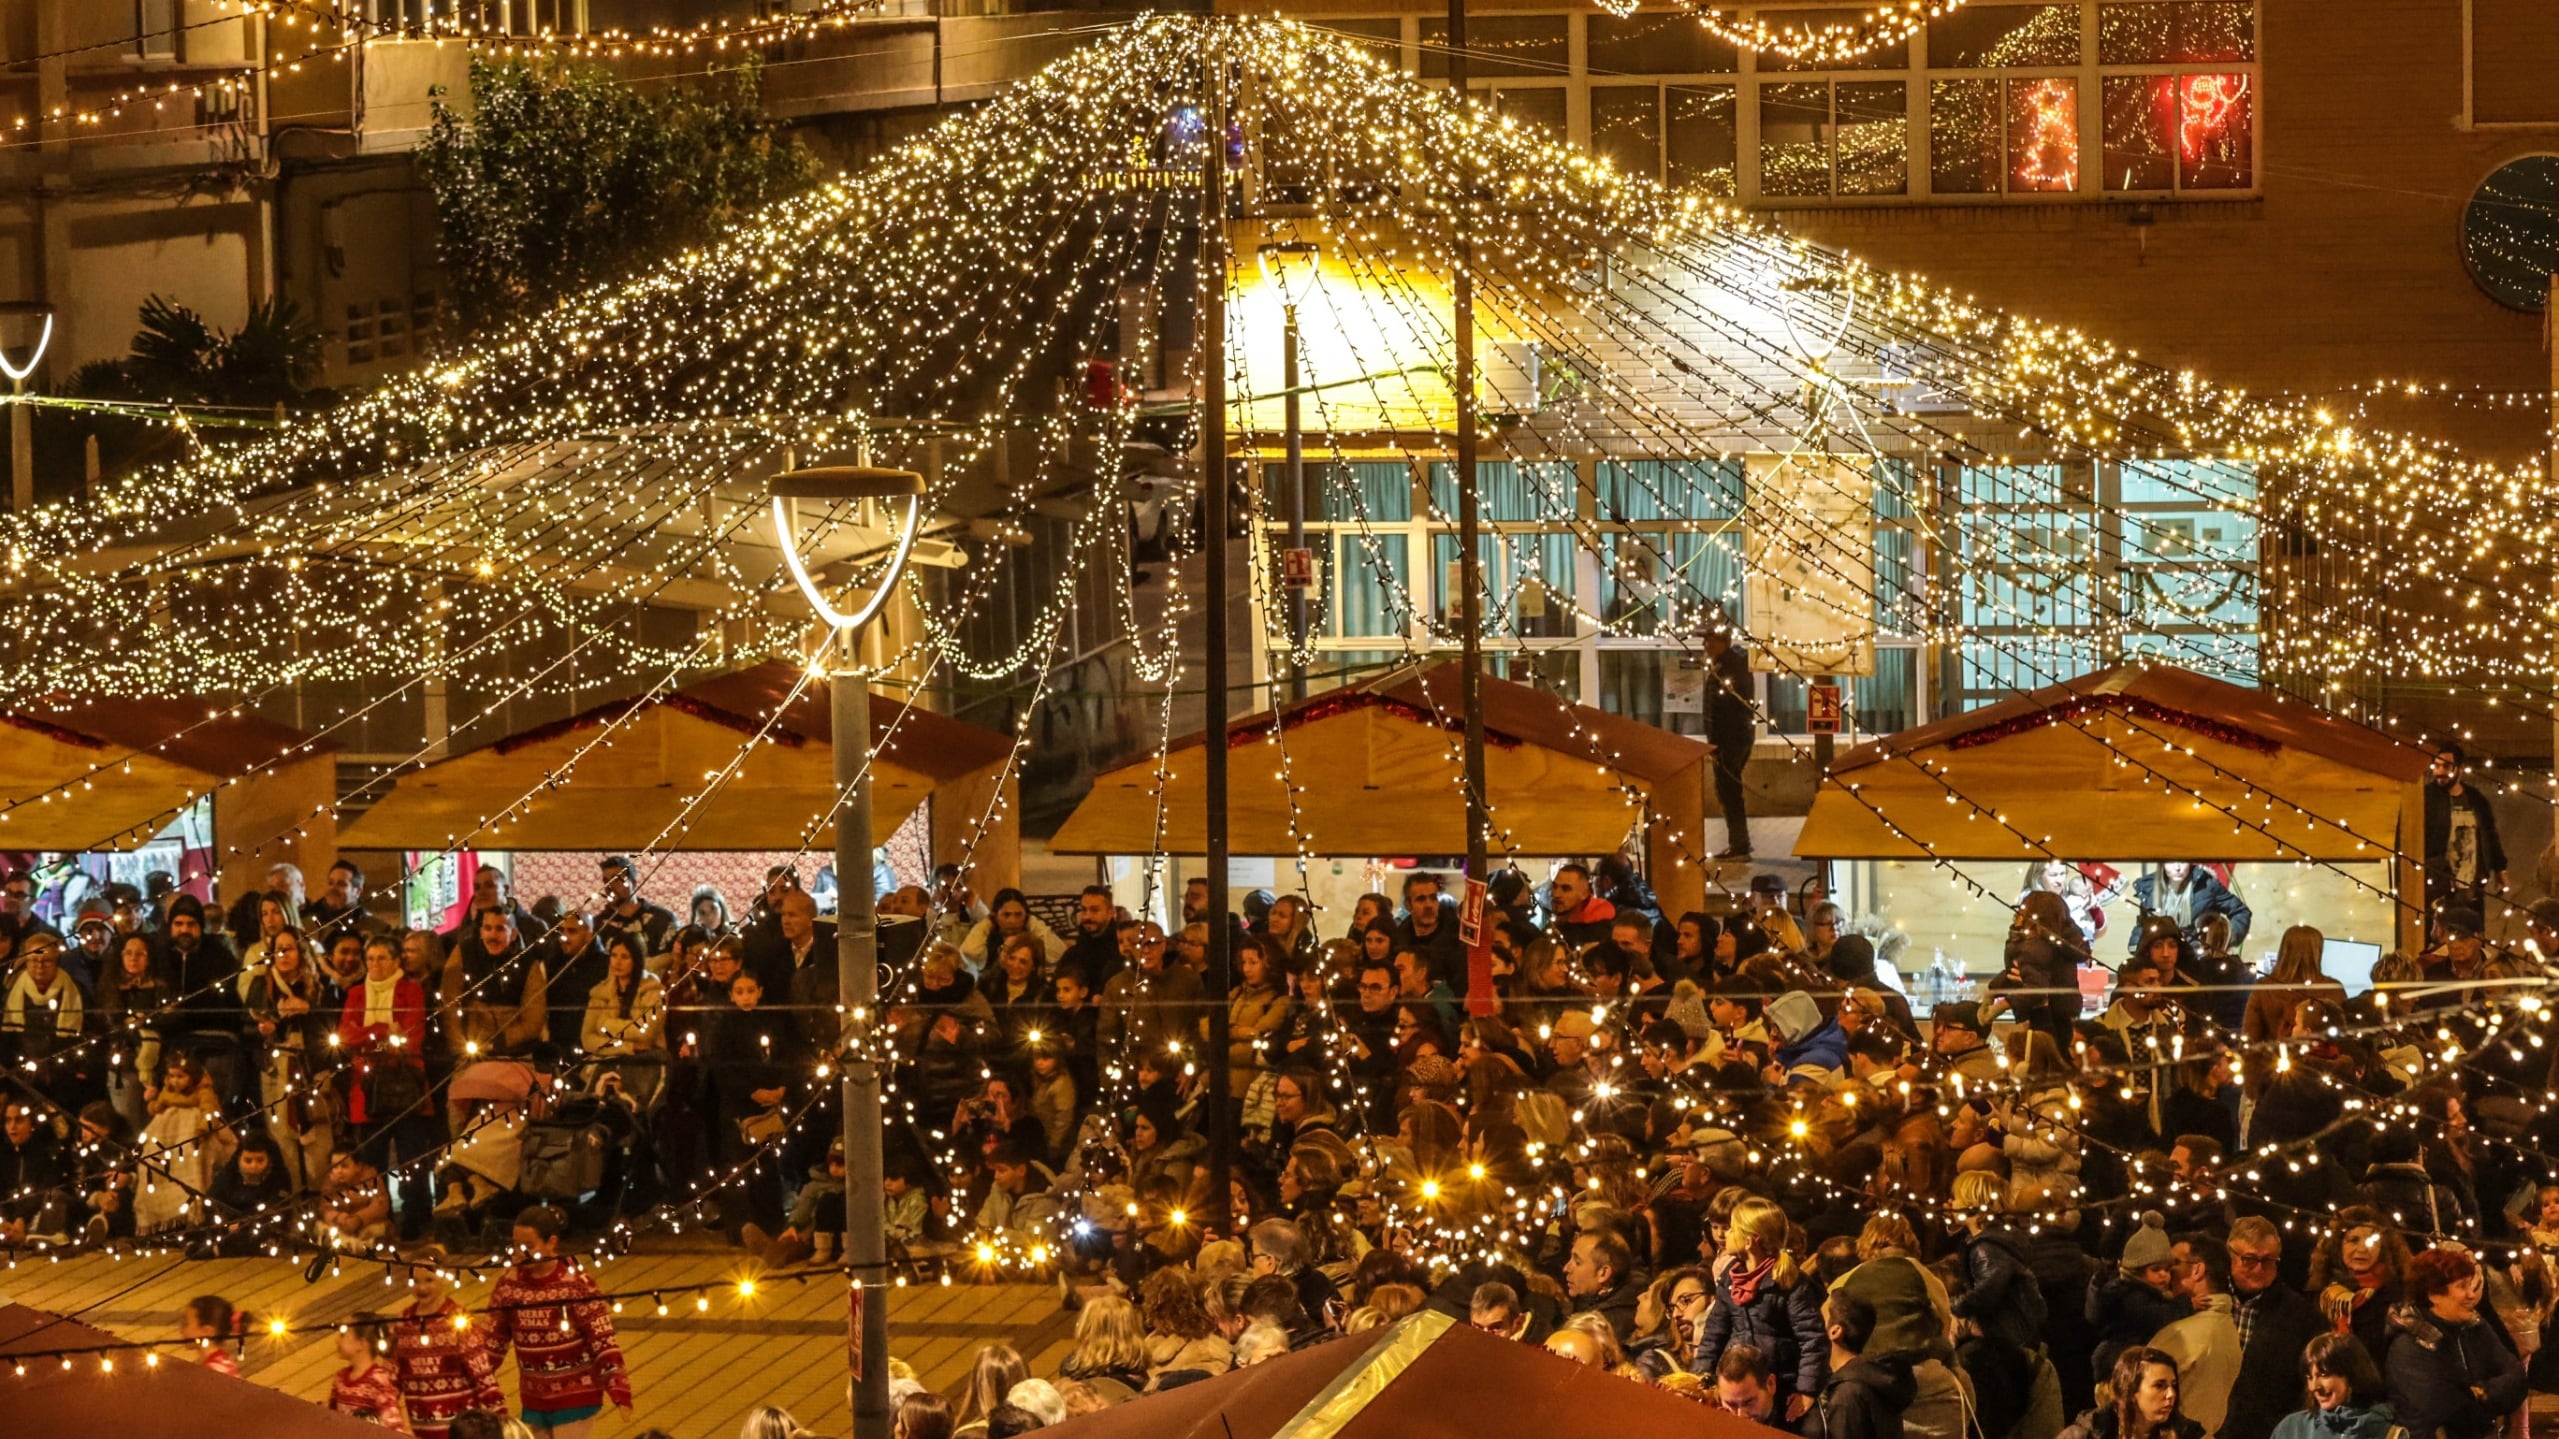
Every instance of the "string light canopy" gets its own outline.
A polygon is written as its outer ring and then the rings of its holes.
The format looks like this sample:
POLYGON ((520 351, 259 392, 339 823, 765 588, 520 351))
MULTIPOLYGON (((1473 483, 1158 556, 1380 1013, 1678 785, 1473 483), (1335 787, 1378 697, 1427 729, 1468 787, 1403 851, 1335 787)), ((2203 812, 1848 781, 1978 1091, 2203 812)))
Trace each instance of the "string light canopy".
MULTIPOLYGON (((1971 0, 1901 0, 1854 12, 1855 18, 1832 18, 1840 12, 1795 12, 1724 5, 1686 6, 1706 31, 1740 48, 1813 65, 1840 64, 1907 41, 1932 19, 1963 9, 1971 0)), ((1602 8, 1622 18, 1639 12, 1641 0, 1601 0, 1602 8)))
MULTIPOLYGON (((1798 245, 1730 212, 1641 182, 1285 22, 1151 18, 902 147, 879 166, 757 215, 722 243, 555 308, 364 399, 263 441, 110 488, 99 501, 0 520, 9 577, 0 612, 59 642, 63 655, 12 655, 26 677, 151 628, 155 585, 286 595, 314 621, 367 623, 358 654, 315 668, 225 630, 220 680, 247 687, 274 674, 404 675, 448 670, 403 647, 407 606, 476 595, 491 647, 547 632, 594 642, 617 605, 714 576, 765 511, 735 477, 770 473, 772 455, 885 452, 916 468, 936 509, 965 481, 1014 515, 1076 495, 1054 583, 1027 598, 1029 640, 1001 653, 974 647, 969 615, 1014 568, 974 564, 919 601, 929 663, 973 675, 1050 674, 1078 582, 1099 576, 1124 591, 1127 522, 1112 487, 1135 448, 1142 406, 1075 404, 1058 383, 1104 344, 1101 318, 1125 290, 1237 283, 1189 268, 1199 173, 1284 138, 1318 161, 1312 224, 1327 234, 1291 292, 1315 341, 1336 330, 1346 386, 1316 393, 1323 448, 1336 455, 1395 453, 1423 473, 1446 442, 1445 275, 1466 238, 1489 332, 1555 346, 1585 383, 1572 405, 1516 406, 1488 450, 1554 476, 1551 494, 1574 499, 1573 542, 1605 555, 1617 540, 1582 515, 1666 495, 1695 471, 1630 471, 1628 489, 1595 493, 1590 464, 1690 465, 1821 441, 1861 465, 1916 453, 1995 465, 2030 455, 2159 468, 2228 513, 2282 518, 2352 551, 2376 506, 2401 521, 2411 559, 2374 552, 2377 613, 2420 613, 2387 589, 2419 565, 2435 599, 2483 606, 2530 593, 2543 483, 2283 400, 2258 399, 2150 367, 2111 346, 1798 245), (1974 416, 1958 422, 1861 401, 1886 345, 1974 416), (1209 44, 1255 80, 1225 144, 1201 132, 1200 58, 1209 44), (2267 496, 2223 482, 2280 468, 2288 484, 2267 496), (1817 354, 1784 338, 1790 327, 1826 337, 1817 354), (1834 418, 1863 404, 1864 428, 1834 418)), ((1570 1197, 1540 1184, 1428 1229, 1442 1264, 1514 1240, 1570 1197)), ((1874 559, 1838 551, 1800 502, 1746 500, 1733 521, 1798 536, 1792 557, 1811 571, 1872 584, 1874 559)), ((770 613, 784 577, 743 573, 702 612, 778 647, 809 630, 806 612, 770 613)), ((2538 603, 2417 644, 2419 663, 2473 666, 2495 651, 2489 629, 2544 626, 2538 603)), ((1308 852, 1307 815, 1278 730, 1288 847, 1308 852)), ((662 674, 699 661, 699 646, 603 646, 662 674)), ((1415 1215, 1488 1176, 1426 1176, 1407 1203, 1415 1215)), ((1156 627, 1166 711, 1181 670, 1170 619, 1156 627)), ((2494 1045, 2443 1043, 2419 1067, 2449 1073, 2494 1045)), ((1260 445, 1249 373, 1239 371, 1237 433, 1260 445)), ((1924 602, 1904 617, 1922 635, 1960 632, 1924 602)), ((1444 619, 1414 613, 1404 639, 1425 646, 1447 632, 1444 619)), ((2312 674, 2349 673, 2362 657, 2304 652, 2312 674)), ((1358 548, 1382 584, 1398 567, 1367 532, 1358 548)), ((809 545, 858 523, 832 514, 792 538, 809 545)), ((768 722, 702 788, 733 782, 768 722)), ((1958 583, 2031 559, 1995 549, 1958 583)), ((847 542, 849 563, 882 558, 886 535, 847 542)), ((1950 804, 1965 802, 1961 770, 1932 777, 1950 804)), ((2518 671, 2510 694, 2540 704, 2548 691, 2518 671)), ((2175 736, 2137 730, 2121 762, 2175 736)), ((1616 764, 1603 735, 1588 733, 1592 764, 1616 764)), ((1796 1156, 1779 1145, 1753 1157, 1773 1169, 1796 1156)), ((686 815, 641 850, 649 864, 686 815)), ((578 753, 610 745, 609 722, 578 753)))

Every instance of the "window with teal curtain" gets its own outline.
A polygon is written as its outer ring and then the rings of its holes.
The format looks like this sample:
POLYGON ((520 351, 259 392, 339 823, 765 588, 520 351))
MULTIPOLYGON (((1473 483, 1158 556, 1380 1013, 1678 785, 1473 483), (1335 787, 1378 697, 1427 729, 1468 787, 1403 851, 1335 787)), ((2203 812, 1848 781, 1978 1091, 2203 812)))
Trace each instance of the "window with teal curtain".
POLYGON ((1957 617, 1966 628, 1959 668, 1960 701, 1969 708, 2141 654, 2243 683, 2254 683, 2259 663, 2258 523, 2250 512, 2258 489, 2255 473, 2246 465, 2190 460, 2133 460, 2114 465, 1967 466, 1958 480, 1961 584, 1957 617))
MULTIPOLYGON (((1524 465, 1509 461, 1479 461, 1477 465, 1479 518, 1488 523, 1562 522, 1575 517, 1578 481, 1573 464, 1557 461, 1536 461, 1524 465)), ((1454 520, 1459 504, 1453 464, 1433 463, 1429 469, 1432 502, 1442 515, 1454 520)))
POLYGON ((1889 635, 1909 635, 1924 627, 1924 597, 1915 591, 1912 559, 1914 536, 1909 530, 1879 529, 1874 536, 1874 594, 1877 626, 1889 635))
POLYGON ((1693 632, 1708 611, 1717 608, 1738 619, 1743 613, 1742 573, 1743 535, 1738 525, 1705 533, 1655 530, 1604 535, 1606 569, 1602 579, 1601 610, 1618 634, 1664 634, 1693 632))
MULTIPOLYGON (((1576 563, 1581 541, 1575 533, 1529 534, 1512 533, 1481 536, 1479 547, 1487 593, 1483 599, 1484 632, 1487 637, 1562 638, 1575 634, 1576 563)), ((1434 574, 1441 582, 1436 594, 1441 622, 1453 625, 1459 611, 1458 540, 1444 532, 1433 537, 1434 574)))
POLYGON ((1400 461, 1362 461, 1309 467, 1308 486, 1319 498, 1310 497, 1310 517, 1341 524, 1404 522, 1412 517, 1412 495, 1409 466, 1400 461))
POLYGON ((1678 712, 1668 712, 1666 700, 1670 673, 1695 663, 1671 649, 1610 649, 1599 655, 1599 693, 1595 701, 1601 709, 1681 734, 1703 734, 1704 714, 1696 707, 1678 712))
POLYGON ((2188 460, 2127 461, 2119 467, 2125 621, 2131 628, 2157 630, 2158 657, 2195 668, 2240 664, 2254 674, 2259 613, 2256 570, 2259 540, 2258 517, 2234 507, 2255 503, 2254 474, 2239 466, 2188 460))
POLYGON ((1407 633, 1410 623, 1410 579, 1406 537, 1401 534, 1366 536, 1356 532, 1336 533, 1336 593, 1334 634, 1341 637, 1396 637, 1407 633))
POLYGON ((1574 611, 1578 589, 1578 559, 1581 552, 1581 537, 1570 533, 1504 536, 1511 564, 1511 588, 1516 609, 1516 633, 1525 638, 1564 638, 1576 634, 1578 626, 1574 611), (1542 587, 1542 596, 1530 587, 1531 580, 1542 587), (1532 598, 1542 599, 1542 605, 1531 607, 1532 598))
POLYGON ((1658 520, 1711 520, 1729 518, 1739 512, 1743 496, 1744 463, 1737 458, 1726 460, 1613 460, 1601 462, 1596 475, 1600 518, 1603 522, 1638 522, 1658 520))

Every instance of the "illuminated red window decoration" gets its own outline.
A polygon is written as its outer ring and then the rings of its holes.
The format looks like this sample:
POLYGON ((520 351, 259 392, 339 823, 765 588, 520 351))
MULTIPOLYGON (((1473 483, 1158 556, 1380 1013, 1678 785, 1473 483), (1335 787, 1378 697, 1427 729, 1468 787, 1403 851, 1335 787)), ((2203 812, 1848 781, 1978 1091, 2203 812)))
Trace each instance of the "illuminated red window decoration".
POLYGON ((2181 189, 2246 188, 2253 180, 2253 142, 2249 77, 2239 74, 2192 74, 2175 77, 2181 189))
POLYGON ((2010 81, 2009 148, 2011 190, 2021 192, 2069 192, 2078 188, 2080 165, 2078 81, 2059 77, 2010 81))

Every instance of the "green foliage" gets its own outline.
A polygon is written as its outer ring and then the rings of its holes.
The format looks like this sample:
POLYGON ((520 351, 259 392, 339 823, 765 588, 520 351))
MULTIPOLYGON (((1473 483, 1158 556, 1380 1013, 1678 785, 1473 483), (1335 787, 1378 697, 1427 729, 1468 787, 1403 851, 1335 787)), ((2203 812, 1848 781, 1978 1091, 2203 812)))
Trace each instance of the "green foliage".
POLYGON ((191 308, 154 293, 139 308, 139 328, 124 359, 84 365, 73 378, 73 393, 86 396, 214 406, 263 408, 296 401, 308 387, 322 359, 322 337, 291 300, 280 295, 254 306, 237 331, 221 333, 191 308))
POLYGON ((816 161, 801 144, 777 133, 760 115, 760 72, 754 64, 720 73, 701 87, 673 86, 645 95, 601 68, 539 60, 473 58, 470 69, 471 115, 464 116, 437 97, 431 131, 416 160, 437 204, 443 257, 462 322, 475 330, 624 274, 713 234, 737 214, 788 194, 814 177, 816 161))

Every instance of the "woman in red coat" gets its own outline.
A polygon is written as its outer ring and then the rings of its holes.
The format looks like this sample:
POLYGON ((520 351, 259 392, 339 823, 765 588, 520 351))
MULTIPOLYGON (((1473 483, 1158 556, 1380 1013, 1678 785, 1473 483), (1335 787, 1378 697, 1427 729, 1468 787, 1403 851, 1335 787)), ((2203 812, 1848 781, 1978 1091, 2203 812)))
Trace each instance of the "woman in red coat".
POLYGON ((427 1000, 423 986, 404 975, 398 944, 384 935, 365 942, 365 979, 350 988, 338 1028, 339 1049, 350 1067, 348 1110, 366 1160, 381 1169, 391 1189, 403 1233, 413 1238, 422 1231, 433 1204, 425 1186, 441 1136, 435 1107, 429 1099, 425 1065, 427 1000))

